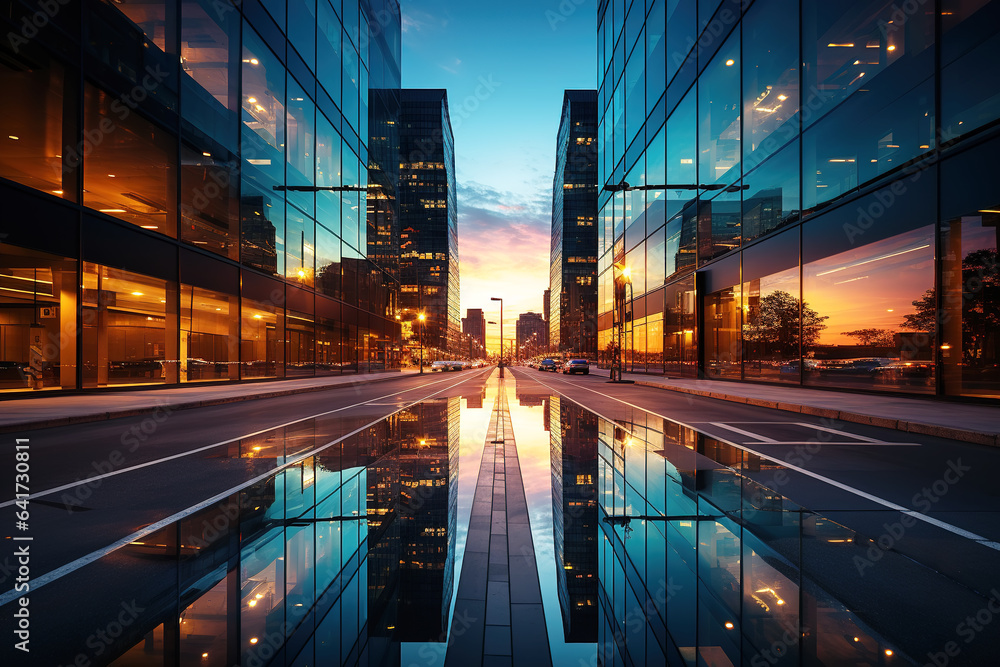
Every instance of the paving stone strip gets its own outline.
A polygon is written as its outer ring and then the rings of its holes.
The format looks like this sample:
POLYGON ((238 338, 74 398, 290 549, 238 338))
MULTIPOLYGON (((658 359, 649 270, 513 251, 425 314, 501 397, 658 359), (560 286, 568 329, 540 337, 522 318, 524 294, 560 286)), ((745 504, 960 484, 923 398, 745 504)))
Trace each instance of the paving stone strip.
POLYGON ((552 665, 525 496, 504 383, 502 379, 487 436, 476 488, 454 616, 445 663, 446 667, 531 665, 541 667, 552 665))

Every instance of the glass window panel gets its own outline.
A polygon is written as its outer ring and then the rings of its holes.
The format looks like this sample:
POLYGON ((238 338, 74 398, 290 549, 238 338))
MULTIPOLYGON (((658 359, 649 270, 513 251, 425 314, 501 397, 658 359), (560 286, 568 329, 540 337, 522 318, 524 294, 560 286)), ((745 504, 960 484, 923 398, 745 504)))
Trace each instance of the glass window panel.
POLYGON ((666 287, 664 311, 664 372, 686 377, 697 377, 698 348, 697 343, 697 322, 695 318, 696 296, 693 276, 688 276, 666 287))
POLYGON ((698 79, 699 111, 699 179, 702 184, 732 183, 740 177, 741 150, 740 145, 740 37, 739 32, 735 30, 698 79))
MULTIPOLYGON (((289 0, 288 7, 289 20, 288 25, 288 33, 289 43, 299 54, 311 70, 315 71, 316 57, 317 0, 289 0)), ((323 4, 326 0, 318 0, 323 4)))
POLYGON ((286 352, 287 377, 312 377, 315 373, 315 325, 313 315, 289 310, 286 319, 286 352))
MULTIPOLYGON (((315 167, 316 163, 315 140, 316 109, 314 103, 306 95, 297 82, 290 78, 288 82, 287 129, 287 179, 289 184, 310 186, 315 185, 315 167)), ((309 215, 313 215, 315 208, 315 195, 311 192, 291 192, 286 195, 287 200, 297 206, 309 215)))
POLYGON ((799 271, 797 267, 743 283, 743 301, 744 319, 743 328, 744 379, 797 383, 800 379, 799 362, 800 328, 799 271))
POLYGON ((653 232, 646 242, 647 253, 646 260, 646 291, 651 291, 663 285, 665 277, 666 227, 660 227, 657 231, 653 232))
POLYGON ((237 143, 235 116, 237 105, 239 34, 240 29, 238 12, 223 11, 211 0, 181 0, 181 39, 182 89, 181 109, 184 119, 205 134, 231 150, 235 150, 237 143))
POLYGON ((255 267, 269 274, 284 275, 285 257, 284 243, 285 225, 284 200, 269 188, 265 190, 258 189, 257 185, 245 179, 243 183, 240 203, 241 233, 241 262, 246 265, 255 267))
POLYGON ((142 384, 173 383, 178 382, 177 345, 177 285, 161 279, 90 263, 84 263, 83 281, 84 299, 83 309, 84 333, 83 339, 84 387, 142 384))
POLYGON ((239 380, 239 320, 236 316, 238 300, 236 296, 212 291, 181 284, 180 382, 194 382, 216 380, 239 380))
MULTIPOLYGON (((182 610, 178 618, 180 627, 178 656, 181 663, 221 667, 226 666, 226 647, 229 625, 228 602, 228 581, 224 569, 220 568, 213 576, 221 577, 214 586, 204 592, 182 610)), ((142 664, 142 658, 149 660, 151 656, 144 649, 134 663, 126 659, 118 664, 142 664)))
POLYGON ((237 160, 235 155, 217 146, 194 147, 184 143, 181 147, 181 237, 184 241, 234 260, 239 260, 239 246, 237 224, 238 216, 236 190, 238 182, 237 160))
POLYGON ((799 187, 799 143, 797 139, 794 143, 766 161, 743 179, 747 189, 743 193, 742 212, 742 231, 744 242, 752 240, 797 220, 800 214, 799 187))
POLYGON ((281 30, 284 31, 286 23, 286 0, 261 0, 261 2, 267 9, 278 25, 281 30))
POLYGON ((285 238, 286 260, 286 279, 308 287, 313 287, 315 266, 315 222, 294 207, 288 206, 286 210, 285 238))
POLYGON ((705 375, 711 378, 740 378, 741 340, 740 332, 741 324, 741 287, 738 285, 706 295, 705 300, 705 340, 706 352, 705 375))
POLYGON ((242 139, 243 176, 257 182, 260 189, 271 193, 273 185, 283 185, 285 181, 284 165, 285 121, 285 69, 277 58, 248 24, 244 24, 244 44, 242 56, 242 118, 243 122, 242 139))
POLYGON ((242 301, 241 316, 241 361, 243 378, 264 377, 284 377, 285 372, 284 357, 284 309, 270 301, 261 301, 244 297, 242 301))
MULTIPOLYGON (((808 263, 803 268, 803 314, 802 320, 806 383, 933 394, 935 385, 933 332, 925 316, 925 299, 934 286, 934 231, 931 225, 808 263)), ((821 242, 819 230, 806 225, 803 230, 803 247, 821 242)))
POLYGON ((316 263, 316 290, 331 297, 340 298, 342 294, 341 289, 341 243, 339 237, 322 226, 317 224, 316 230, 317 240, 316 263))
POLYGON ((653 3, 646 24, 646 63, 645 67, 646 87, 646 114, 648 115, 663 94, 666 87, 665 71, 666 48, 665 4, 664 0, 653 3))
POLYGON ((678 71, 696 41, 696 4, 687 0, 664 0, 666 9, 667 51, 666 67, 668 84, 678 71))
POLYGON ((804 210, 809 210, 849 192, 904 164, 934 147, 933 82, 929 80, 891 101, 874 96, 853 97, 804 134, 802 148, 804 210))
POLYGON ((171 133, 160 128, 133 112, 122 117, 119 99, 91 85, 86 84, 84 122, 86 136, 94 137, 92 147, 85 159, 83 203, 87 206, 135 225, 176 237, 176 140, 171 133))
MULTIPOLYGON (((626 88, 626 131, 625 135, 626 145, 630 144, 643 125, 646 113, 645 89, 644 85, 645 53, 643 43, 640 43, 630 55, 626 68, 626 76, 624 84, 626 88)), ((641 10, 637 13, 641 15, 641 10)))
POLYGON ((171 0, 102 0, 107 4, 112 5, 130 19, 137 27, 143 31, 144 35, 162 51, 167 51, 167 6, 173 7, 171 0))
MULTIPOLYGON (((1000 275, 998 271, 998 231, 1000 227, 1000 213, 995 205, 988 209, 948 221, 942 230, 942 300, 943 312, 940 318, 942 370, 946 392, 950 394, 996 398, 1000 393, 1000 337, 995 333, 1000 320, 1000 275)), ((917 310, 907 318, 914 328, 926 331, 935 329, 935 300, 932 293, 927 292, 913 304, 917 310)))
POLYGON ((30 43, 17 54, 4 50, 4 60, 0 67, 0 84, 5 92, 0 107, 4 130, 0 144, 0 176, 53 195, 76 201, 76 171, 85 152, 89 153, 90 143, 86 142, 77 150, 70 147, 77 143, 75 128, 78 104, 77 95, 67 88, 68 83, 64 66, 48 57, 42 49, 34 49, 30 43))
POLYGON ((317 62, 324 65, 317 68, 318 81, 339 107, 342 103, 341 96, 341 82, 342 68, 329 65, 341 62, 342 37, 341 25, 339 20, 328 0, 318 0, 318 23, 317 62))
MULTIPOLYGON (((356 48, 350 44, 349 38, 345 33, 343 40, 344 46, 342 64, 343 69, 342 78, 342 109, 345 120, 357 134, 360 128, 359 119, 359 85, 360 79, 359 68, 360 64, 356 48)), ((346 127, 343 132, 347 133, 346 127)))
POLYGON ((744 134, 743 149, 744 171, 748 171, 798 135, 799 73, 799 6, 778 0, 767 0, 753 4, 742 21, 744 51, 743 74, 743 102, 744 134))
MULTIPOLYGON (((693 88, 678 105, 669 118, 666 124, 666 185, 693 185, 698 183, 697 164, 697 122, 696 107, 697 101, 695 91, 693 88)), ((668 219, 679 213, 682 207, 696 196, 697 191, 692 189, 668 189, 666 193, 666 215, 668 219)))
POLYGON ((0 246, 0 392, 51 389, 72 389, 76 387, 76 362, 77 264, 76 260, 20 248, 5 243, 0 246))
POLYGON ((803 90, 807 91, 803 103, 803 127, 814 123, 855 92, 864 89, 867 97, 879 100, 893 99, 933 73, 933 52, 928 49, 934 42, 934 12, 917 11, 904 14, 905 19, 896 21, 903 12, 893 0, 850 0, 833 4, 819 0, 804 0, 803 5, 803 90))
POLYGON ((941 116, 942 140, 968 133, 1000 118, 1000 70, 994 67, 984 67, 983 63, 991 61, 1000 49, 1000 36, 994 28, 1000 20, 1000 4, 983 0, 941 0, 942 39, 941 100, 941 116))
POLYGON ((723 254, 739 247, 741 240, 741 196, 738 192, 724 192, 716 196, 712 200, 700 202, 698 216, 698 248, 699 259, 703 261, 723 254))

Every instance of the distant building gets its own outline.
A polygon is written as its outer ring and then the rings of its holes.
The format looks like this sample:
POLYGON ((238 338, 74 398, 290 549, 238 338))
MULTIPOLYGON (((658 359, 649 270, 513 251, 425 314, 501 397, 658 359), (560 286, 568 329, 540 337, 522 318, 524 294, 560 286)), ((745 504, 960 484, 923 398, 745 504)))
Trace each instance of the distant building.
POLYGON ((467 309, 467 317, 462 319, 462 330, 463 334, 471 339, 471 348, 481 350, 485 355, 486 343, 486 319, 482 309, 467 309))
POLYGON ((446 90, 404 89, 401 94, 400 149, 400 184, 399 189, 401 240, 400 276, 401 280, 401 317, 410 334, 409 346, 415 349, 422 335, 425 359, 433 359, 461 352, 457 199, 455 176, 454 145, 446 90), (422 326, 417 321, 421 312, 427 317, 422 326))
MULTIPOLYGON (((551 291, 547 288, 543 293, 543 316, 547 324, 551 321, 551 316, 550 299, 551 291)), ((545 343, 547 352, 550 339, 548 328, 548 325, 546 328, 546 338, 545 343)))
POLYGON ((595 358, 597 350, 597 205, 598 201, 597 144, 597 92, 593 90, 566 90, 564 96, 562 115, 557 143, 556 171, 553 186, 550 263, 550 309, 548 318, 549 346, 553 352, 567 352, 595 358))
POLYGON ((541 314, 532 312, 520 314, 516 324, 516 345, 521 357, 530 357, 545 351, 545 345, 546 323, 541 314))

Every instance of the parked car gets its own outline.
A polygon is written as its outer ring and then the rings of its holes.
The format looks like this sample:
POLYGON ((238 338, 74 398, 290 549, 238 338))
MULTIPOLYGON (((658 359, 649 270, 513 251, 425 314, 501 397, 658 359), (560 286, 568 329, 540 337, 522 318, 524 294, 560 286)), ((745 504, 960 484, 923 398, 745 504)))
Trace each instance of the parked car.
POLYGON ((448 361, 440 360, 438 361, 434 361, 431 365, 431 372, 447 372, 453 370, 452 364, 448 361))
POLYGON ((538 369, 540 371, 546 371, 557 372, 557 366, 555 360, 550 358, 546 358, 539 362, 538 369))
POLYGON ((562 370, 563 374, 581 373, 586 375, 589 374, 589 361, 582 359, 573 359, 568 361, 563 365, 562 370))

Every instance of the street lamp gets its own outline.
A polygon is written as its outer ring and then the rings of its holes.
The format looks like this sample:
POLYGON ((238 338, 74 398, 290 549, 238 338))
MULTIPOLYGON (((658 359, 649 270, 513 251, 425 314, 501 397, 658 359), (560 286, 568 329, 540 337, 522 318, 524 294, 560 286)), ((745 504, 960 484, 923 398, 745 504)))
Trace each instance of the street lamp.
POLYGON ((503 302, 502 298, 495 297, 491 297, 491 301, 500 301, 500 350, 499 371, 500 369, 499 377, 504 379, 504 368, 503 345, 503 302))
POLYGON ((420 362, 419 373, 424 375, 423 364, 423 348, 424 326, 424 322, 426 318, 424 313, 421 313, 417 316, 420 323, 420 362))

